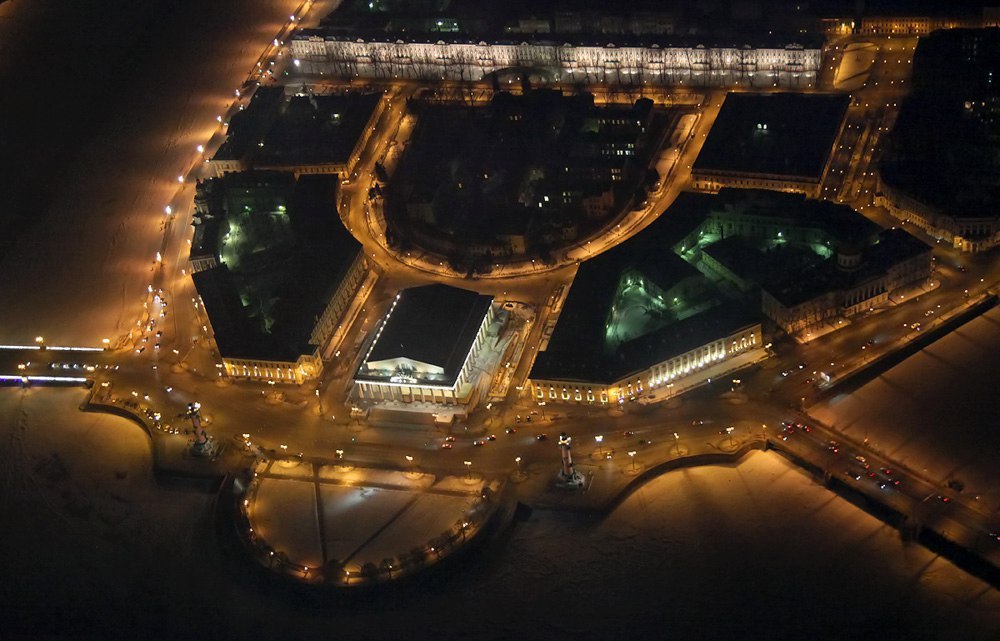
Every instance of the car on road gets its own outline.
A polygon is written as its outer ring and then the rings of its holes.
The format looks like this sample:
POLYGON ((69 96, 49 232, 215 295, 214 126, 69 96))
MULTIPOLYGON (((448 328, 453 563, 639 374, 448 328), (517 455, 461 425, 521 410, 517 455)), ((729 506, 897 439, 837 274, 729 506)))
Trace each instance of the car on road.
POLYGON ((453 444, 450 442, 445 442, 441 444, 441 449, 444 449, 449 450, 453 448, 453 444))
POLYGON ((452 443, 456 441, 456 437, 453 435, 448 435, 444 438, 446 442, 452 442, 452 443))
POLYGON ((863 475, 858 471, 849 469, 845 470, 844 474, 856 481, 861 481, 863 475))
POLYGON ((884 476, 884 477, 893 481, 895 485, 899 485, 900 481, 899 479, 895 479, 893 476, 894 473, 892 469, 885 467, 880 467, 879 470, 880 474, 884 476))
POLYGON ((517 432, 515 431, 517 431, 515 427, 511 426, 512 427, 507 427, 505 431, 508 434, 512 434, 517 432))
POLYGON ((497 438, 495 434, 489 434, 491 435, 487 436, 486 440, 491 441, 495 441, 497 438))
POLYGON ((482 447, 485 443, 485 441, 481 439, 477 439, 473 441, 473 446, 478 447, 482 447))
POLYGON ((537 441, 544 441, 548 439, 547 434, 543 433, 539 433, 535 437, 537 441))
POLYGON ((939 494, 938 494, 936 498, 941 502, 946 504, 951 502, 951 498, 947 496, 939 494))
POLYGON ((827 447, 828 450, 835 454, 840 452, 841 445, 836 440, 830 440, 827 447))

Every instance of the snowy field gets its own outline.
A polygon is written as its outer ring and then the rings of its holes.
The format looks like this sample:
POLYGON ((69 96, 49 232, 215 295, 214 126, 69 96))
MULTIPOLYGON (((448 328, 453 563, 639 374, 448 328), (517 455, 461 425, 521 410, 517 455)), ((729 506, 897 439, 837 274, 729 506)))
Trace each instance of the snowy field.
POLYGON ((1000 593, 918 545, 901 543, 898 533, 827 490, 775 453, 753 453, 737 467, 698 468, 666 474, 633 494, 605 520, 540 510, 515 526, 509 537, 399 591, 345 602, 310 598, 256 578, 247 559, 221 554, 210 518, 210 498, 199 494, 158 490, 151 481, 148 437, 126 420, 77 412, 82 391, 0 389, 0 457, 6 462, 0 504, 5 514, 18 514, 0 529, 0 542, 7 553, 0 580, 0 626, 8 635, 75 632, 87 639, 109 631, 125 638, 326 638, 332 629, 353 638, 576 639, 996 639, 1000 629, 1000 593))
POLYGON ((968 494, 977 494, 993 510, 1000 508, 1000 480, 996 474, 1000 462, 1000 436, 994 419, 1000 411, 1000 399, 996 386, 996 364, 1000 349, 1000 308, 995 308, 928 347, 849 395, 835 397, 826 403, 810 408, 810 414, 860 440, 867 438, 874 447, 937 480, 957 479, 964 483, 968 494))
POLYGON ((301 0, 222 0, 215 2, 148 0, 143 2, 19 0, 0 6, 0 116, 6 124, 0 143, 0 156, 6 161, 0 184, 0 272, 6 276, 0 287, 0 342, 23 344, 42 334, 51 344, 100 345, 102 338, 125 334, 137 318, 157 250, 160 246, 165 205, 172 204, 183 226, 194 193, 190 184, 178 197, 178 176, 202 161, 195 149, 219 129, 216 121, 264 48, 301 0))
POLYGON ((384 559, 401 555, 445 532, 473 506, 483 484, 447 476, 437 482, 430 473, 410 479, 399 471, 321 465, 316 476, 319 482, 313 480, 314 466, 308 463, 291 465, 277 460, 259 480, 259 488, 249 510, 251 524, 258 535, 277 550, 285 553, 294 564, 317 567, 331 560, 348 561, 351 568, 359 568, 367 562, 378 564, 384 559), (464 493, 459 497, 441 492, 450 490, 464 493), (328 483, 324 480, 334 480, 345 485, 328 483))

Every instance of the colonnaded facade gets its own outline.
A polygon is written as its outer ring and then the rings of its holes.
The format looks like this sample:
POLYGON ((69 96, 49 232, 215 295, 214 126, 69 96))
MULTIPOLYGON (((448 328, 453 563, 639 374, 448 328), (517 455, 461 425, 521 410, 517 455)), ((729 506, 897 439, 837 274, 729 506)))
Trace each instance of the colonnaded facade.
POLYGON ((543 378, 532 375, 530 382, 536 402, 559 402, 616 403, 620 404, 657 390, 665 390, 667 397, 674 393, 675 384, 679 388, 690 382, 686 379, 711 366, 731 358, 763 348, 762 329, 760 322, 752 322, 683 353, 666 355, 662 360, 648 367, 613 381, 584 381, 551 377, 543 378))
POLYGON ((490 74, 508 71, 531 70, 547 81, 612 84, 626 86, 655 85, 726 86, 804 88, 815 86, 822 59, 821 44, 772 43, 756 46, 745 44, 721 46, 709 45, 680 46, 669 44, 583 44, 552 40, 508 41, 403 40, 384 36, 380 38, 352 38, 315 29, 298 31, 292 38, 291 51, 300 72, 333 76, 393 79, 479 81, 490 74))

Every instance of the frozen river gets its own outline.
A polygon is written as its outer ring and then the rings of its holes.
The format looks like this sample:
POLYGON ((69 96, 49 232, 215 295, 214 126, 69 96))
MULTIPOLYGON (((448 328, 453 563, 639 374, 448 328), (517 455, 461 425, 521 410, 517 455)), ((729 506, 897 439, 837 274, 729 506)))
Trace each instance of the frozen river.
POLYGON ((975 495, 993 512, 1000 507, 1000 437, 995 418, 1000 410, 1000 397, 997 393, 997 360, 1000 355, 1000 308, 995 308, 939 340, 849 395, 841 395, 809 410, 812 415, 861 441, 867 438, 873 447, 942 483, 953 479, 965 484, 965 493, 975 495))
POLYGON ((309 599, 256 579, 247 561, 222 554, 209 518, 210 499, 202 495, 158 490, 151 481, 149 447, 140 429, 121 419, 79 413, 80 390, 0 390, 0 458, 6 462, 0 510, 19 515, 0 528, 0 544, 8 553, 0 578, 0 628, 18 634, 64 633, 66 624, 78 631, 132 634, 151 629, 175 638, 310 638, 336 632, 356 638, 579 639, 803 639, 996 639, 1000 629, 1000 592, 917 544, 903 543, 896 531, 829 491, 775 453, 752 453, 739 466, 698 468, 665 474, 637 491, 604 519, 537 510, 512 530, 508 539, 463 559, 450 570, 397 592, 344 603, 309 599))

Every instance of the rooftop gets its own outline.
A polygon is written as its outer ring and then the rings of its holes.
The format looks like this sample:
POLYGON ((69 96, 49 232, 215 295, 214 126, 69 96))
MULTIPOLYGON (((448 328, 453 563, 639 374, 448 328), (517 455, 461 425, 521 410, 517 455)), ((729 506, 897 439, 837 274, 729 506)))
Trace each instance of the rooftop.
POLYGON ((398 359, 430 365, 443 370, 443 379, 434 383, 454 384, 463 366, 494 297, 462 289, 440 284, 405 289, 400 292, 394 305, 376 336, 369 352, 356 377, 361 380, 381 380, 387 377, 368 365, 398 359))
POLYGON ((321 95, 310 94, 306 95, 297 94, 288 99, 276 120, 264 138, 264 145, 260 149, 257 162, 265 165, 332 164, 346 163, 382 97, 381 93, 356 93, 321 95))
POLYGON ((848 94, 751 93, 737 92, 728 94, 693 168, 695 172, 731 172, 778 175, 819 181, 839 132, 851 99, 848 94))
POLYGON ((913 92, 904 100, 880 162, 880 180, 953 218, 993 218, 997 216, 996 202, 1000 199, 1000 163, 996 161, 1000 148, 1000 29, 955 29, 939 31, 920 38, 913 60, 913 92))
POLYGON ((719 336, 749 326, 759 319, 758 312, 730 303, 719 305, 710 300, 704 302, 707 309, 661 326, 636 338, 619 343, 609 340, 607 334, 611 309, 618 298, 618 283, 626 272, 638 272, 664 291, 681 280, 701 276, 674 255, 672 249, 698 230, 707 217, 710 204, 717 201, 715 196, 685 192, 680 195, 670 209, 640 233, 606 252, 585 262, 580 266, 546 350, 537 355, 530 377, 540 379, 552 378, 609 383, 703 344, 719 336))
POLYGON ((848 271, 838 269, 836 256, 807 266, 793 273, 785 272, 773 278, 762 287, 785 307, 792 307, 814 299, 825 294, 849 289, 868 280, 878 278, 894 266, 931 251, 931 247, 902 229, 886 229, 880 233, 876 242, 864 248, 862 252, 861 266, 857 269, 848 271))
POLYGON ((230 122, 227 138, 213 158, 217 160, 244 160, 260 166, 284 166, 346 163, 381 99, 381 93, 314 94, 308 90, 286 97, 283 87, 262 87, 257 89, 247 107, 233 116, 230 122))
POLYGON ((335 175, 305 175, 296 182, 289 173, 260 171, 230 174, 207 181, 199 189, 209 197, 211 221, 221 221, 215 233, 223 234, 218 251, 219 267, 195 274, 195 286, 205 303, 222 357, 291 361, 316 349, 308 343, 315 324, 362 248, 341 223, 335 207, 339 185, 335 175))

